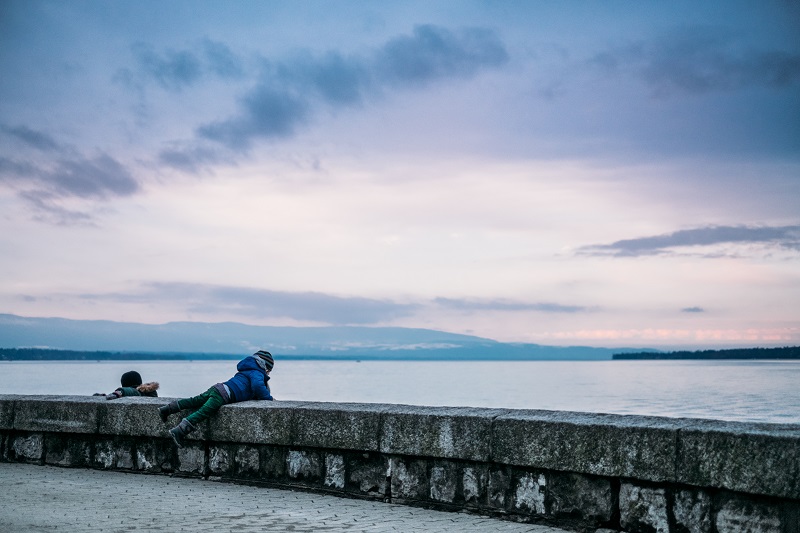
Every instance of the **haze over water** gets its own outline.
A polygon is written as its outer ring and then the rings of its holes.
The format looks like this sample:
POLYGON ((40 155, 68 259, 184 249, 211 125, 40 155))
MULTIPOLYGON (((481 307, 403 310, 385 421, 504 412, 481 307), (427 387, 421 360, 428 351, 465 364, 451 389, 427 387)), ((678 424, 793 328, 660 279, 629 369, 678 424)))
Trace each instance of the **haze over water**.
MULTIPOLYGON (((445 362, 371 361, 278 361, 270 382, 273 394, 279 400, 405 404, 437 406, 462 406, 557 410, 715 419, 753 422, 800 423, 800 361, 542 361, 520 362, 498 361, 445 362)), ((235 371, 236 361, 138 362, 0 362, 0 394, 43 394, 90 395, 95 392, 109 392, 118 386, 121 373, 133 369, 139 371, 145 381, 160 381, 160 397, 179 397, 196 395, 215 383, 227 380, 235 371)))

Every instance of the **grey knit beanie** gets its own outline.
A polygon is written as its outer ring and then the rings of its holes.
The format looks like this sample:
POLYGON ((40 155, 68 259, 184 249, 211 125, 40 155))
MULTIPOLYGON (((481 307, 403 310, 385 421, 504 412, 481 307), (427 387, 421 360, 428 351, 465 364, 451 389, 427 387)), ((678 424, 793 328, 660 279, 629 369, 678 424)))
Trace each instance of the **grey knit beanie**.
POLYGON ((264 361, 267 371, 271 371, 274 366, 274 360, 272 356, 268 351, 264 350, 260 350, 253 354, 256 357, 258 357, 264 361))

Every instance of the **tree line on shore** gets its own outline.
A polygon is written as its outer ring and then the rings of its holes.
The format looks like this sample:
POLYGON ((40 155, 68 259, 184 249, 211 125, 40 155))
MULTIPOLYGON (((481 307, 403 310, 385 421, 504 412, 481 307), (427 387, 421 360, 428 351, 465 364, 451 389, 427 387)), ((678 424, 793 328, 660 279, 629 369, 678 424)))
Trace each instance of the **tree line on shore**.
POLYGON ((656 359, 660 360, 699 359, 711 360, 730 359, 800 359, 800 347, 757 348, 728 349, 718 350, 683 351, 663 352, 639 352, 615 354, 611 357, 615 360, 633 360, 656 359))

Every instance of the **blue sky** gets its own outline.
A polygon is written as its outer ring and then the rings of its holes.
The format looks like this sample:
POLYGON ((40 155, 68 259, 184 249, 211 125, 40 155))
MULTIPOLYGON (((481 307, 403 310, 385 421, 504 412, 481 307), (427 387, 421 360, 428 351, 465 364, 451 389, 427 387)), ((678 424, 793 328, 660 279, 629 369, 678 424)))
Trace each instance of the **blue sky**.
POLYGON ((0 12, 0 313, 159 323, 176 320, 233 321, 263 325, 389 325, 432 328, 502 340, 562 345, 689 347, 797 344, 800 340, 800 11, 796 2, 151 2, 57 2, 5 0, 0 12))

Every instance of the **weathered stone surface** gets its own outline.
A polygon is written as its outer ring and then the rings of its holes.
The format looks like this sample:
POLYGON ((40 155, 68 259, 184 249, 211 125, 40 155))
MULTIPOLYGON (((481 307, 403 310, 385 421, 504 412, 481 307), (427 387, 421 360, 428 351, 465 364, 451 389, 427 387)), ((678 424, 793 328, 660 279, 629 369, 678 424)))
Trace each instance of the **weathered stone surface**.
POLYGON ((730 422, 694 420, 685 422, 687 427, 680 431, 680 453, 678 457, 678 481, 690 485, 725 488, 731 490, 765 495, 800 499, 800 429, 797 425, 753 424, 730 422))
POLYGON ((498 409, 424 407, 397 405, 386 405, 384 409, 381 425, 380 451, 384 453, 404 455, 463 459, 477 461, 489 461, 492 424, 494 417, 509 411, 498 409))
POLYGON ((509 490, 511 482, 511 477, 506 467, 501 469, 493 469, 489 471, 488 490, 488 501, 490 506, 499 509, 505 509, 509 498, 509 490))
POLYGON ((732 499, 722 505, 716 515, 715 525, 718 533, 738 533, 742 532, 755 533, 783 533, 779 508, 744 500, 732 499))
POLYGON ((102 440, 95 443, 95 448, 94 463, 96 467, 104 469, 134 469, 133 441, 121 438, 111 438, 113 439, 102 440))
POLYGON ((556 517, 566 516, 579 518, 589 523, 599 524, 607 522, 611 519, 613 511, 613 497, 610 479, 591 477, 579 474, 567 473, 554 473, 549 476, 550 484, 548 489, 549 513, 556 517))
POLYGON ((186 442, 183 447, 177 450, 178 462, 177 471, 184 474, 200 475, 204 475, 206 470, 206 458, 204 445, 200 443, 190 442, 186 442))
POLYGON ((42 434, 32 434, 30 435, 20 435, 13 437, 9 445, 9 454, 10 458, 17 460, 37 462, 41 461, 44 451, 44 439, 42 434))
POLYGON ((546 476, 542 473, 524 473, 516 480, 514 496, 514 508, 520 511, 533 514, 545 514, 545 508, 546 476))
POLYGON ((465 504, 475 506, 485 505, 486 499, 486 494, 488 482, 488 466, 483 465, 479 466, 470 466, 464 467, 462 476, 463 496, 465 504))
POLYGON ((150 473, 169 472, 174 471, 175 467, 173 463, 174 451, 174 445, 172 440, 160 439, 148 439, 143 441, 139 440, 136 444, 136 468, 141 471, 150 473))
POLYGON ((227 475, 232 473, 233 467, 233 453, 229 446, 210 446, 209 451, 208 466, 209 472, 213 475, 227 475))
POLYGON ((498 417, 495 421, 492 439, 493 461, 501 463, 605 476, 626 477, 656 481, 674 481, 678 421, 665 418, 545 411, 516 411, 498 417))
POLYGON ((429 491, 428 483, 427 466, 425 462, 426 461, 393 457, 389 461, 390 466, 391 486, 391 491, 392 497, 401 500, 425 500, 429 491))
POLYGON ((22 398, 27 398, 26 396, 14 395, 0 395, 0 430, 8 430, 13 428, 14 409, 16 400, 22 398))
POLYGON ((345 486, 345 461, 343 456, 338 454, 329 454, 325 454, 325 474, 324 485, 338 489, 343 489, 345 486))
POLYGON ((14 429, 28 431, 47 431, 71 433, 97 433, 99 407, 106 402, 105 397, 61 396, 27 396, 25 400, 15 402, 14 413, 14 429))
POLYGON ((365 453, 358 456, 354 455, 350 456, 347 461, 348 475, 348 485, 350 489, 372 497, 383 497, 387 494, 388 486, 389 462, 385 457, 381 457, 374 455, 365 453))
POLYGON ((91 446, 89 442, 84 440, 71 438, 66 438, 60 435, 49 434, 45 436, 45 446, 46 452, 45 459, 45 463, 61 466, 83 467, 87 467, 91 465, 91 446))
POLYGON ((712 503, 710 496, 707 493, 702 491, 680 490, 674 495, 673 511, 676 527, 680 533, 710 533, 712 521, 711 519, 712 503))
POLYGON ((267 481, 277 481, 283 479, 286 474, 286 468, 288 451, 284 448, 276 446, 263 446, 260 451, 261 467, 260 469, 262 478, 267 481))
POLYGON ((458 486, 458 469, 457 465, 449 461, 438 461, 431 467, 430 478, 430 498, 436 501, 449 503, 453 503, 456 497, 458 486))
POLYGON ((296 408, 303 405, 304 402, 252 401, 224 405, 215 416, 208 421, 209 427, 207 438, 212 441, 280 445, 294 445, 293 425, 296 408))
POLYGON ((373 404, 320 403, 307 403, 293 408, 294 420, 294 432, 293 445, 332 449, 378 451, 378 438, 381 416, 381 406, 373 404))
POLYGON ((641 487, 628 483, 621 483, 619 496, 620 524, 625 531, 647 533, 669 533, 666 493, 664 489, 658 488, 641 487))
POLYGON ((127 435, 131 436, 168 437, 167 430, 179 422, 179 418, 173 416, 170 420, 171 424, 165 424, 161 421, 157 408, 169 402, 170 399, 142 397, 124 397, 116 400, 106 401, 98 406, 101 415, 98 421, 98 433, 108 435, 127 435))
POLYGON ((260 464, 259 450, 251 446, 242 445, 235 447, 234 464, 237 477, 251 478, 257 476, 259 472, 260 464))
POLYGON ((290 450, 287 455, 287 471, 289 478, 297 480, 314 481, 321 479, 322 475, 322 461, 319 453, 311 451, 304 451, 290 450))

